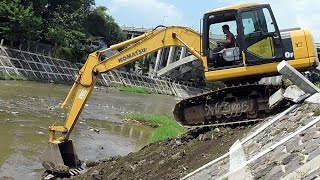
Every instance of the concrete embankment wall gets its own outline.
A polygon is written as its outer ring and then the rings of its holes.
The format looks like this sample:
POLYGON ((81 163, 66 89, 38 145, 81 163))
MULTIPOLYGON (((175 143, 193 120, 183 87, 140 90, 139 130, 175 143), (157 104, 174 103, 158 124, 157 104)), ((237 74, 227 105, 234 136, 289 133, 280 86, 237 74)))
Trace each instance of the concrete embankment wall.
MULTIPOLYGON (((82 65, 81 63, 72 63, 68 61, 38 54, 0 46, 0 75, 23 76, 31 80, 43 82, 51 82, 65 84, 72 84, 77 74, 82 65)), ((199 88, 193 87, 187 84, 172 82, 169 80, 165 80, 157 79, 116 70, 103 74, 98 83, 99 85, 116 87, 123 85, 133 87, 141 87, 146 88, 149 92, 168 95, 171 95, 183 98, 200 94, 205 92, 206 90, 199 88)))
POLYGON ((4 47, 0 45, 0 73, 3 75, 8 74, 13 76, 20 75, 24 76, 32 80, 46 82, 68 83, 72 83, 79 69, 82 65, 79 63, 71 63, 65 60, 53 58, 37 54, 4 47))

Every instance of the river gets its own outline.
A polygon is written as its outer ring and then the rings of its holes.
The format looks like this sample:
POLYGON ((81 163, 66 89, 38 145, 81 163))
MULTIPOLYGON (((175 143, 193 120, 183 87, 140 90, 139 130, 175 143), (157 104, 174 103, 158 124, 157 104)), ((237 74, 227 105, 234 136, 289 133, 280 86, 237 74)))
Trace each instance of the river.
MULTIPOLYGON (((66 112, 61 112, 59 106, 69 91, 70 86, 23 81, 0 81, 0 177, 5 176, 26 180, 33 179, 39 179, 44 170, 41 165, 40 156, 47 146, 48 136, 47 127, 56 121, 56 125, 63 125, 66 112)), ((145 126, 137 125, 131 122, 126 122, 121 119, 122 115, 129 112, 133 112, 161 114, 167 114, 171 112, 175 103, 174 97, 153 94, 149 95, 109 91, 105 88, 97 88, 93 92, 76 125, 70 137, 73 141, 78 155, 81 160, 96 160, 118 155, 124 155, 138 150, 148 143, 148 139, 153 132, 152 128, 145 126), (98 129, 99 133, 92 131, 94 129, 98 129)))

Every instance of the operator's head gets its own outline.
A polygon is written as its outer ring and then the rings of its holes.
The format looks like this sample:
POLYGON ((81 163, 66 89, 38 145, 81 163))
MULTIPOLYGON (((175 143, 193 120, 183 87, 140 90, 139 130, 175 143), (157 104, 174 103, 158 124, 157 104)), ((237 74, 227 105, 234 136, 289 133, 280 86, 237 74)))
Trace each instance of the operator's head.
POLYGON ((222 26, 223 33, 226 34, 228 31, 229 33, 229 26, 226 24, 222 26))

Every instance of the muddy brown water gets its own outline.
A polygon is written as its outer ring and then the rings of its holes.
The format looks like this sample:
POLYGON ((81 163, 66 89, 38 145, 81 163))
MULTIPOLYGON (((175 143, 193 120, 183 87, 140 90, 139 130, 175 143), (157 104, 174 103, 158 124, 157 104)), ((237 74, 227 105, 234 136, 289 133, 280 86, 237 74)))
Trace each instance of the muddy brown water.
MULTIPOLYGON (((45 84, 33 82, 13 81, 0 81, 0 177, 7 176, 17 179, 39 179, 44 170, 41 165, 40 157, 47 145, 48 136, 47 127, 56 121, 62 125, 66 112, 60 112, 59 106, 64 99, 70 88, 70 86, 51 84, 45 84)), ((158 95, 147 95, 127 93, 114 92, 103 89, 95 89, 91 97, 79 119, 71 135, 78 154, 81 160, 94 160, 119 155, 125 155, 131 152, 136 151, 147 144, 149 138, 153 131, 152 128, 131 123, 125 122, 121 119, 121 115, 130 112, 165 114, 171 113, 173 107, 176 101, 173 97, 158 95), (94 129, 98 129, 99 133, 92 131, 94 129)))

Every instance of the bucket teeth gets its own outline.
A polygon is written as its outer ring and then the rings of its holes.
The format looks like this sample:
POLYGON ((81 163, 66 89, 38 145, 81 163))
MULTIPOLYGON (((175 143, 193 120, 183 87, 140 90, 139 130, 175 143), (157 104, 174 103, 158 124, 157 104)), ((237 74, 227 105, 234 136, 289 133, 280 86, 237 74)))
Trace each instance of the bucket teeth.
POLYGON ((86 171, 84 168, 80 167, 79 168, 73 169, 70 170, 69 173, 71 176, 75 176, 85 173, 86 171))
POLYGON ((49 174, 42 179, 47 180, 51 180, 55 178, 56 177, 52 174, 49 174))
MULTIPOLYGON (((87 171, 86 169, 82 167, 77 167, 79 168, 70 169, 64 176, 63 174, 64 178, 66 176, 77 176, 81 174, 83 174, 87 171)), ((61 176, 61 174, 53 172, 50 173, 52 174, 48 174, 42 179, 45 180, 52 180, 56 179, 61 176)))

